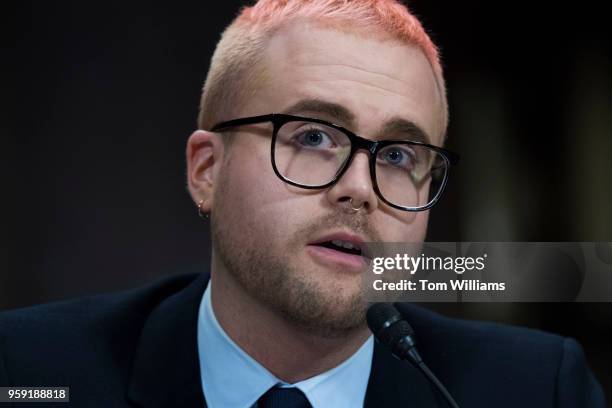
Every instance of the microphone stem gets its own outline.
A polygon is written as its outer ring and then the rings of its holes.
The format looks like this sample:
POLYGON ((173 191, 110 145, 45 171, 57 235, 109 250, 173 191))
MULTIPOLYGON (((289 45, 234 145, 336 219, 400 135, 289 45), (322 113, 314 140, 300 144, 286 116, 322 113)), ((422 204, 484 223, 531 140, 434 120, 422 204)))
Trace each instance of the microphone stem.
POLYGON ((424 374, 438 389, 442 393, 446 400, 449 405, 453 408, 459 408, 459 407, 448 391, 444 386, 427 366, 424 362, 420 361, 417 365, 424 374))

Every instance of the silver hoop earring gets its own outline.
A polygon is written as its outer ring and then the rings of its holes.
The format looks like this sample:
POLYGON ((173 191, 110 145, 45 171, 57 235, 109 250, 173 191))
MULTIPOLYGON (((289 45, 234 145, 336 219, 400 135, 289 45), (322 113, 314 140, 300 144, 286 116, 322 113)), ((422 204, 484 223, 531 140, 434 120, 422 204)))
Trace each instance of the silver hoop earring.
POLYGON ((203 199, 199 201, 197 206, 198 208, 198 215, 203 219, 208 219, 209 217, 208 213, 204 213, 202 210, 202 206, 204 201, 203 199))

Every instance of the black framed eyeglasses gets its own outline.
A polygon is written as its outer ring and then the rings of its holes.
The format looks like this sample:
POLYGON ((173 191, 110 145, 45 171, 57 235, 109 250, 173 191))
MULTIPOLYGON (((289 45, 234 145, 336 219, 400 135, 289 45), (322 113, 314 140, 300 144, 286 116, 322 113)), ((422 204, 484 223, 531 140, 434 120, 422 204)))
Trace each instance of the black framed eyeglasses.
POLYGON ((342 127, 323 120, 284 114, 268 114, 220 122, 212 127, 211 131, 215 132, 238 126, 269 122, 273 124, 271 147, 271 158, 273 170, 280 179, 291 185, 306 189, 323 189, 331 186, 340 179, 349 166, 355 153, 360 150, 369 151, 369 168, 374 191, 383 202, 394 208, 405 211, 423 211, 432 207, 440 198, 448 181, 450 167, 458 162, 460 156, 446 149, 418 141, 388 140, 377 141, 365 139, 342 127))

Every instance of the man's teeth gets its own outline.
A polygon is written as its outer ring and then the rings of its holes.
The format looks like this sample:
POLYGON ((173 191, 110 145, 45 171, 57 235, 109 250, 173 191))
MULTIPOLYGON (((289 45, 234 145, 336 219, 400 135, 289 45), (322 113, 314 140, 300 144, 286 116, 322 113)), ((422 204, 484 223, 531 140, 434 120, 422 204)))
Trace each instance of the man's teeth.
POLYGON ((354 245, 349 242, 338 240, 333 240, 331 241, 334 245, 348 249, 352 249, 359 250, 359 247, 354 245))

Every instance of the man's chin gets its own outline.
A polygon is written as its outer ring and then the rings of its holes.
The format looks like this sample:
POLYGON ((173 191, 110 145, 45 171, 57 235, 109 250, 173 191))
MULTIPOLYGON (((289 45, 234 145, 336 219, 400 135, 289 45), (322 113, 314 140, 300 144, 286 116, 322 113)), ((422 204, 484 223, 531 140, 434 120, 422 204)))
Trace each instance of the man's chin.
POLYGON ((299 330, 311 336, 316 336, 331 339, 347 337, 356 332, 362 330, 367 327, 365 319, 365 311, 361 311, 357 313, 353 312, 350 314, 340 314, 336 313, 328 315, 321 315, 314 318, 300 314, 290 310, 285 309, 282 314, 289 322, 299 330))
POLYGON ((276 298, 276 307, 283 317, 293 324, 311 332, 315 332, 326 337, 346 336, 347 332, 358 330, 365 326, 365 313, 367 306, 361 288, 360 282, 347 282, 346 276, 341 279, 335 279, 325 275, 319 279, 315 279, 321 270, 311 273, 307 281, 296 278, 287 280, 294 283, 292 288, 276 298))

